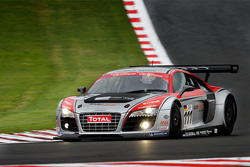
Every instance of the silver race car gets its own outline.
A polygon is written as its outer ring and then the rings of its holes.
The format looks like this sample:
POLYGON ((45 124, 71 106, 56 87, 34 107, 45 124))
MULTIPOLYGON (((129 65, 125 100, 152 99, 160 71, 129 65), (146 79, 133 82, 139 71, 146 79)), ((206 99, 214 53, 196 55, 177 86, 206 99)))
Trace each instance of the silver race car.
POLYGON ((98 79, 94 83, 87 91, 85 87, 77 88, 81 95, 77 96, 71 96, 61 100, 57 108, 56 117, 56 128, 58 135, 57 139, 61 139, 65 141, 88 139, 109 138, 132 138, 139 137, 148 138, 163 137, 178 138, 184 136, 190 136, 211 135, 215 134, 222 135, 231 135, 237 116, 237 110, 235 98, 229 91, 223 88, 209 85, 207 82, 210 73, 220 73, 227 72, 234 73, 238 72, 238 65, 202 65, 198 66, 190 65, 185 66, 149 66, 133 67, 111 71, 104 74, 98 79), (191 73, 206 73, 205 81, 191 73))

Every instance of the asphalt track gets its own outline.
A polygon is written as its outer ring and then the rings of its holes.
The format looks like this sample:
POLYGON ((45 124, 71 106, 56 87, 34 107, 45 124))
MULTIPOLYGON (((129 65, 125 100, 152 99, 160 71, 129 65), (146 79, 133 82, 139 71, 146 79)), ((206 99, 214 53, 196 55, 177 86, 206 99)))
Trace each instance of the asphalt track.
POLYGON ((249 68, 250 60, 249 56, 250 52, 250 1, 246 0, 215 0, 211 1, 201 0, 190 0, 186 1, 180 0, 145 0, 146 5, 153 23, 162 43, 166 49, 169 56, 174 64, 240 64, 240 70, 238 74, 215 74, 210 77, 209 83, 230 89, 235 95, 238 105, 238 118, 232 136, 203 137, 187 138, 175 140, 144 140, 112 141, 92 141, 72 143, 61 142, 51 143, 8 144, 0 145, 0 164, 30 164, 88 162, 132 161, 181 159, 200 158, 229 157, 239 157, 250 156, 250 111, 249 113, 250 106, 249 89, 250 81, 249 68))

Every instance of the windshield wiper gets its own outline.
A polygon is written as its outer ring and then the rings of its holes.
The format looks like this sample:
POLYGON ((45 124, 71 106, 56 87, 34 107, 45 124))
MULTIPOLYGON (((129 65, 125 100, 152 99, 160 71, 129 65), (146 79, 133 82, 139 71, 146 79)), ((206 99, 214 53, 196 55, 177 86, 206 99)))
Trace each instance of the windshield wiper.
POLYGON ((160 92, 158 91, 163 92, 169 92, 167 90, 159 89, 143 89, 141 90, 137 90, 126 92, 127 93, 141 93, 154 92, 152 91, 160 92))

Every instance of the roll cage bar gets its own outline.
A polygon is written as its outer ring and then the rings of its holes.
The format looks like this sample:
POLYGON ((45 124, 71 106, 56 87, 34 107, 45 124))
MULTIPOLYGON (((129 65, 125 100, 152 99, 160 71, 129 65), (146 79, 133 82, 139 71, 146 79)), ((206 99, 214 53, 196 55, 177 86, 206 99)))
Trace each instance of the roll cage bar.
POLYGON ((193 73, 204 73, 206 74, 205 78, 205 82, 207 82, 209 78, 211 72, 212 73, 237 73, 239 69, 239 65, 233 65, 229 64, 231 65, 162 65, 144 66, 129 66, 132 67, 165 67, 173 69, 180 69, 193 73))

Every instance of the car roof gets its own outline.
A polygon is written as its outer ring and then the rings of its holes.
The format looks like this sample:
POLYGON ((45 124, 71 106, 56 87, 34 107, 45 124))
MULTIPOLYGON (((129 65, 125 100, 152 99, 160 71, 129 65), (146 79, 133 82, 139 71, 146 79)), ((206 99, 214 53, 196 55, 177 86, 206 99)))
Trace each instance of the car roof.
POLYGON ((158 67, 150 66, 146 66, 144 67, 132 67, 121 69, 114 70, 107 73, 107 74, 112 73, 128 72, 145 72, 160 73, 165 73, 165 74, 170 72, 173 68, 165 67, 158 67))

